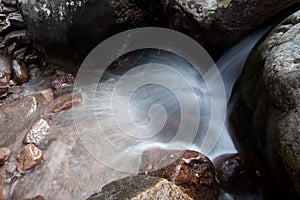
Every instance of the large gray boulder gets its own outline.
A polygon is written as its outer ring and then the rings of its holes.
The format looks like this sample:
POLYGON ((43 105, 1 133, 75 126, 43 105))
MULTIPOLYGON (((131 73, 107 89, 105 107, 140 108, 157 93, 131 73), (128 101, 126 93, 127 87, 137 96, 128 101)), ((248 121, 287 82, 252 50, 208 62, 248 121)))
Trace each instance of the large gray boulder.
POLYGON ((218 54, 237 42, 251 31, 257 28, 273 16, 286 9, 292 6, 295 8, 299 0, 242 0, 191 0, 160 0, 162 7, 162 12, 166 19, 168 27, 180 31, 189 35, 198 41, 207 48, 208 51, 213 54, 218 54))
POLYGON ((300 197, 300 115, 299 111, 300 105, 300 11, 298 11, 276 26, 268 36, 251 54, 246 64, 239 86, 242 91, 235 90, 235 94, 242 93, 233 111, 232 116, 234 126, 237 131, 236 137, 243 143, 240 147, 245 150, 242 146, 247 147, 254 146, 258 147, 260 156, 267 161, 268 169, 280 187, 279 188, 284 190, 286 195, 292 198, 300 197), (246 139, 248 131, 251 130, 249 135, 254 132, 256 134, 246 139))

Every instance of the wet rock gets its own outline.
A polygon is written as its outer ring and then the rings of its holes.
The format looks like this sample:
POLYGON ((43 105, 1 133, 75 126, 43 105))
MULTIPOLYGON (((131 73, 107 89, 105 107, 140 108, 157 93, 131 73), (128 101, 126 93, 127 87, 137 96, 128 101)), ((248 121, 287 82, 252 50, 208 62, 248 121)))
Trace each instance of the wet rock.
POLYGON ((18 84, 20 84, 28 82, 29 78, 29 76, 26 65, 21 61, 15 60, 13 60, 12 65, 12 70, 14 74, 14 76, 18 84))
POLYGON ((50 88, 42 91, 40 91, 40 92, 44 98, 48 103, 52 102, 54 100, 53 93, 52 89, 50 88))
POLYGON ((17 8, 15 7, 11 7, 5 6, 2 8, 2 12, 6 14, 13 13, 11 12, 16 12, 17 10, 17 8))
POLYGON ((181 191, 181 189, 172 183, 164 179, 155 177, 151 177, 139 175, 140 176, 130 176, 110 183, 102 188, 102 191, 91 196, 86 200, 103 200, 108 199, 112 200, 129 199, 133 200, 142 199, 163 199, 186 200, 191 200, 193 199, 181 191))
POLYGON ((3 180, 1 179, 3 179, 1 175, 0 176, 0 200, 6 200, 4 192, 3 180))
POLYGON ((17 170, 17 166, 16 162, 12 161, 9 161, 5 167, 5 171, 8 176, 11 177, 16 174, 17 170))
POLYGON ((32 54, 30 54, 25 56, 25 62, 26 64, 39 63, 41 60, 41 58, 38 54, 34 53, 32 54))
POLYGON ((5 6, 9 6, 13 7, 17 5, 17 0, 3 0, 1 1, 5 6))
POLYGON ((74 81, 75 79, 73 75, 69 73, 59 76, 53 80, 51 84, 54 89, 58 90, 62 90, 68 88, 73 87, 74 81))
POLYGON ((29 69, 29 75, 30 79, 34 79, 40 77, 42 74, 41 70, 35 65, 32 65, 28 67, 29 69))
POLYGON ((43 196, 39 195, 32 198, 26 199, 23 200, 45 200, 45 198, 43 196))
POLYGON ((288 0, 284 1, 278 0, 246 0, 242 1, 238 0, 211 1, 205 0, 198 1, 194 0, 160 0, 162 16, 166 19, 167 26, 172 29, 174 29, 189 35, 198 41, 213 55, 219 54, 227 48, 238 42, 244 36, 261 25, 268 19, 288 7, 290 7, 294 4, 299 3, 299 0, 288 0))
POLYGON ((31 41, 29 37, 28 36, 27 30, 16 30, 18 31, 14 31, 5 36, 4 40, 4 44, 7 46, 8 46, 13 43, 15 42, 21 45, 25 45, 31 43, 31 41))
MULTIPOLYGON (((11 103, 7 103, 0 108, 0 146, 7 146, 14 142, 19 135, 29 126, 36 121, 39 114, 40 107, 39 106, 39 100, 37 96, 30 95, 15 101, 11 103)), ((24 135, 20 136, 23 137, 24 135)))
POLYGON ((11 13, 7 16, 6 20, 14 27, 19 28, 24 28, 25 26, 25 24, 22 16, 20 12, 14 12, 16 13, 11 13))
POLYGON ((53 113, 59 112, 61 111, 70 109, 75 106, 79 105, 82 101, 82 95, 79 93, 75 94, 71 93, 60 96, 56 99, 55 100, 51 109, 50 108, 50 112, 55 112, 53 113))
POLYGON ((22 48, 15 51, 13 55, 14 59, 20 60, 24 60, 25 56, 25 55, 27 48, 25 47, 26 48, 22 48))
POLYGON ((42 149, 46 148, 48 143, 49 143, 50 129, 51 121, 47 118, 42 118, 44 119, 40 119, 34 123, 23 139, 23 143, 26 144, 31 144, 31 143, 42 149))
POLYGON ((300 11, 297 11, 274 28, 268 36, 250 55, 245 66, 245 69, 238 87, 240 87, 239 91, 235 91, 236 94, 241 94, 231 116, 233 122, 233 126, 237 131, 244 133, 243 141, 247 140, 245 137, 248 130, 254 130, 249 136, 252 136, 248 145, 243 145, 240 147, 245 149, 251 146, 255 146, 259 149, 257 157, 262 157, 267 166, 267 170, 276 181, 270 186, 274 192, 281 192, 283 198, 300 198, 300 126, 300 116, 299 112, 300 104, 300 28, 300 11), (248 127, 243 126, 241 119, 247 119, 248 127))
POLYGON ((23 149, 18 155, 17 160, 20 165, 22 171, 30 170, 40 164, 44 158, 44 152, 38 148, 33 144, 27 144, 23 149))
POLYGON ((222 186, 222 187, 226 192, 234 194, 252 194, 256 192, 256 173, 251 163, 247 162, 246 158, 239 154, 227 154, 216 158, 213 162, 215 166, 216 172, 216 177, 222 186))
POLYGON ((0 96, 4 94, 8 91, 8 84, 10 80, 10 74, 11 62, 10 58, 1 54, 0 55, 0 96))
POLYGON ((4 164, 4 163, 7 159, 10 154, 10 150, 6 148, 0 148, 0 166, 4 164))
POLYGON ((14 43, 10 45, 7 49, 8 54, 11 55, 12 55, 17 47, 17 45, 18 44, 14 43))
POLYGON ((144 1, 136 0, 128 0, 114 1, 106 0, 102 1, 84 0, 71 2, 63 0, 43 0, 39 1, 20 1, 20 6, 31 37, 45 51, 49 61, 60 66, 69 67, 79 66, 85 57, 95 46, 108 37, 123 30, 128 27, 146 26, 154 21, 155 16, 150 17, 149 6, 154 3, 149 0, 144 1))
POLYGON ((178 151, 167 151, 165 150, 157 151, 157 149, 152 153, 144 153, 142 159, 141 172, 145 172, 147 175, 164 178, 170 181, 181 188, 183 192, 184 192, 194 199, 204 199, 208 200, 217 199, 220 197, 221 193, 220 187, 215 179, 215 174, 214 167, 210 160, 205 156, 198 152, 188 150, 183 153, 178 159, 167 166, 160 169, 160 164, 167 162, 175 156, 171 154, 178 154, 178 151))

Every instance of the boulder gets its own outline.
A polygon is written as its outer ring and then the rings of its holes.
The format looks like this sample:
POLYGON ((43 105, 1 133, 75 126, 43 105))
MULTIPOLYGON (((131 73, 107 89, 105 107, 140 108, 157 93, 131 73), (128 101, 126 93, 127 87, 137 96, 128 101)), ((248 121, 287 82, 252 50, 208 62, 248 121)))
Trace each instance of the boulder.
POLYGON ((183 152, 176 150, 150 149, 145 151, 142 157, 142 163, 139 171, 151 176, 164 178, 170 181, 178 186, 187 194, 194 199, 197 200, 203 199, 208 200, 218 199, 221 195, 221 190, 219 185, 215 179, 215 172, 214 167, 211 161, 207 157, 200 153, 195 151, 188 150, 183 152), (165 165, 165 163, 171 163, 163 168, 161 165, 165 165), (174 161, 174 158, 178 158, 178 159, 174 161))
MULTIPOLYGON (((236 96, 239 96, 234 107, 231 117, 233 126, 236 130, 236 136, 240 142, 240 148, 247 152, 246 148, 257 147, 258 149, 257 156, 266 161, 267 169, 274 178, 277 183, 277 187, 283 192, 283 196, 293 198, 300 197, 300 118, 299 110, 300 106, 300 13, 299 10, 276 26, 262 43, 253 50, 246 64, 245 69, 235 90, 236 96)), ((273 191, 275 191, 276 184, 272 184, 273 191)))
POLYGON ((32 39, 36 42, 36 46, 44 50, 50 62, 60 64, 65 67, 69 65, 70 67, 79 66, 87 54, 97 45, 106 38, 123 30, 130 28, 150 25, 154 19, 149 16, 151 1, 147 0, 112 0, 114 1, 106 0, 101 1, 95 0, 82 0, 78 1, 56 0, 42 0, 38 1, 34 0, 19 0, 19 6, 23 13, 24 19, 32 39))
POLYGON ((203 0, 199 1, 193 0, 160 0, 162 14, 166 20, 167 25, 169 28, 177 30, 191 36, 193 38, 200 42, 211 54, 216 55, 220 54, 227 48, 238 42, 243 37, 261 25, 273 16, 286 9, 287 8, 300 2, 299 0, 287 0, 283 1, 279 0, 225 0, 215 1, 203 0))
POLYGON ((165 179, 140 175, 136 176, 132 176, 126 177, 110 183, 103 187, 101 192, 94 194, 86 200, 129 200, 150 199, 161 199, 184 200, 193 200, 187 194, 183 193, 181 189, 177 186, 170 182, 165 179))

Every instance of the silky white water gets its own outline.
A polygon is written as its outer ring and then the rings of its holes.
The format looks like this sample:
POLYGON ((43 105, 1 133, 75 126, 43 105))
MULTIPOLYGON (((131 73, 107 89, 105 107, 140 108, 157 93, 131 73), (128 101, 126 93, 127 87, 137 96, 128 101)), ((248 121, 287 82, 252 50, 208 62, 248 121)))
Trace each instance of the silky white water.
POLYGON ((54 139, 45 153, 45 159, 42 167, 39 171, 29 174, 24 182, 19 182, 16 190, 15 199, 30 197, 41 194, 47 199, 84 199, 96 192, 101 190, 102 186, 112 181, 137 172, 141 161, 141 156, 144 150, 151 147, 158 147, 170 149, 193 149, 201 152, 209 150, 208 157, 212 159, 223 154, 233 153, 237 151, 230 137, 227 127, 227 119, 223 122, 215 118, 226 114, 225 110, 212 110, 212 101, 210 97, 214 96, 214 101, 220 104, 227 104, 231 95, 233 85, 240 74, 250 51, 267 30, 265 29, 253 34, 246 38, 223 55, 216 63, 224 82, 225 98, 221 95, 216 94, 219 89, 213 84, 217 76, 208 70, 206 76, 209 80, 204 81, 204 79, 191 64, 181 57, 164 51, 148 50, 125 57, 117 65, 123 73, 106 73, 99 83, 84 86, 75 91, 83 94, 84 100, 83 104, 70 110, 53 115, 51 129, 54 139), (137 84, 151 77, 152 83, 139 86, 132 88, 132 79, 137 84), (146 69, 133 71, 133 67, 141 64, 146 69), (127 70, 133 72, 128 74, 125 79, 121 78, 127 70), (211 133, 219 137, 207 137, 209 128, 211 133), (221 136, 213 132, 221 127, 221 136), (208 84, 214 90, 208 92, 208 84), (164 65, 170 66, 167 70, 164 65), (156 63, 153 68, 151 63, 156 63), (188 84, 184 85, 187 79, 188 84))

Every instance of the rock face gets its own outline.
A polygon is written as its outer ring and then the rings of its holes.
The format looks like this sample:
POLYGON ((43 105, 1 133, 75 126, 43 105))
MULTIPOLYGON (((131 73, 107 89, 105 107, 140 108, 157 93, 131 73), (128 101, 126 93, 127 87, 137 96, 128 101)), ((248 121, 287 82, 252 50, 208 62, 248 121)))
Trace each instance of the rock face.
POLYGON ((300 102, 300 10, 286 19, 274 28, 267 38, 252 52, 247 62, 238 87, 241 88, 241 92, 236 89, 236 94, 241 93, 232 114, 233 125, 240 137, 242 133, 245 137, 248 130, 253 130, 248 139, 244 138, 241 146, 247 147, 254 146, 258 146, 260 156, 267 161, 268 168, 279 185, 279 188, 285 190, 285 196, 291 196, 291 198, 300 197, 300 113, 299 115, 300 102), (248 124, 248 127, 242 124, 248 124))
POLYGON ((129 200, 150 199, 161 199, 184 200, 191 200, 193 199, 181 191, 181 189, 172 183, 166 180, 161 178, 140 175, 136 176, 130 176, 110 183, 102 188, 102 191, 91 196, 86 200, 121 200, 125 199, 129 200))
POLYGON ((5 105, 1 107, 0 112, 0 146, 8 146, 12 141, 16 140, 16 137, 22 135, 21 132, 24 131, 25 126, 29 126, 35 121, 38 116, 39 110, 40 110, 38 97, 34 96, 28 96, 9 104, 5 104, 5 105))
POLYGON ((204 199, 209 200, 218 199, 221 193, 220 188, 215 179, 215 174, 214 167, 209 159, 205 156, 195 151, 185 151, 181 157, 167 166, 160 169, 157 166, 162 163, 175 156, 171 155, 179 151, 170 151, 162 150, 153 154, 145 154, 148 156, 143 158, 142 162, 141 171, 142 172, 144 171, 147 175, 164 178, 170 181, 181 188, 183 191, 196 200, 204 199))
POLYGON ((256 28, 272 16, 288 7, 300 2, 299 0, 288 0, 284 1, 278 0, 246 0, 242 1, 238 0, 225 0, 219 1, 203 0, 199 1, 193 0, 160 0, 162 7, 162 12, 166 20, 167 18, 168 27, 187 34, 194 38, 207 48, 209 52, 214 54, 222 52, 225 49, 237 42, 250 31, 256 28))
POLYGON ((19 0, 20 8, 23 12, 24 18, 31 36, 36 41, 38 46, 42 47, 47 53, 49 60, 58 64, 63 63, 63 66, 68 63, 75 64, 81 64, 82 59, 97 45, 106 38, 126 28, 150 25, 153 19, 149 17, 149 8, 151 1, 147 0, 123 0, 119 1, 115 0, 111 1, 107 0, 102 1, 92 0, 68 1, 64 0, 43 0, 39 1, 33 0, 19 0))

